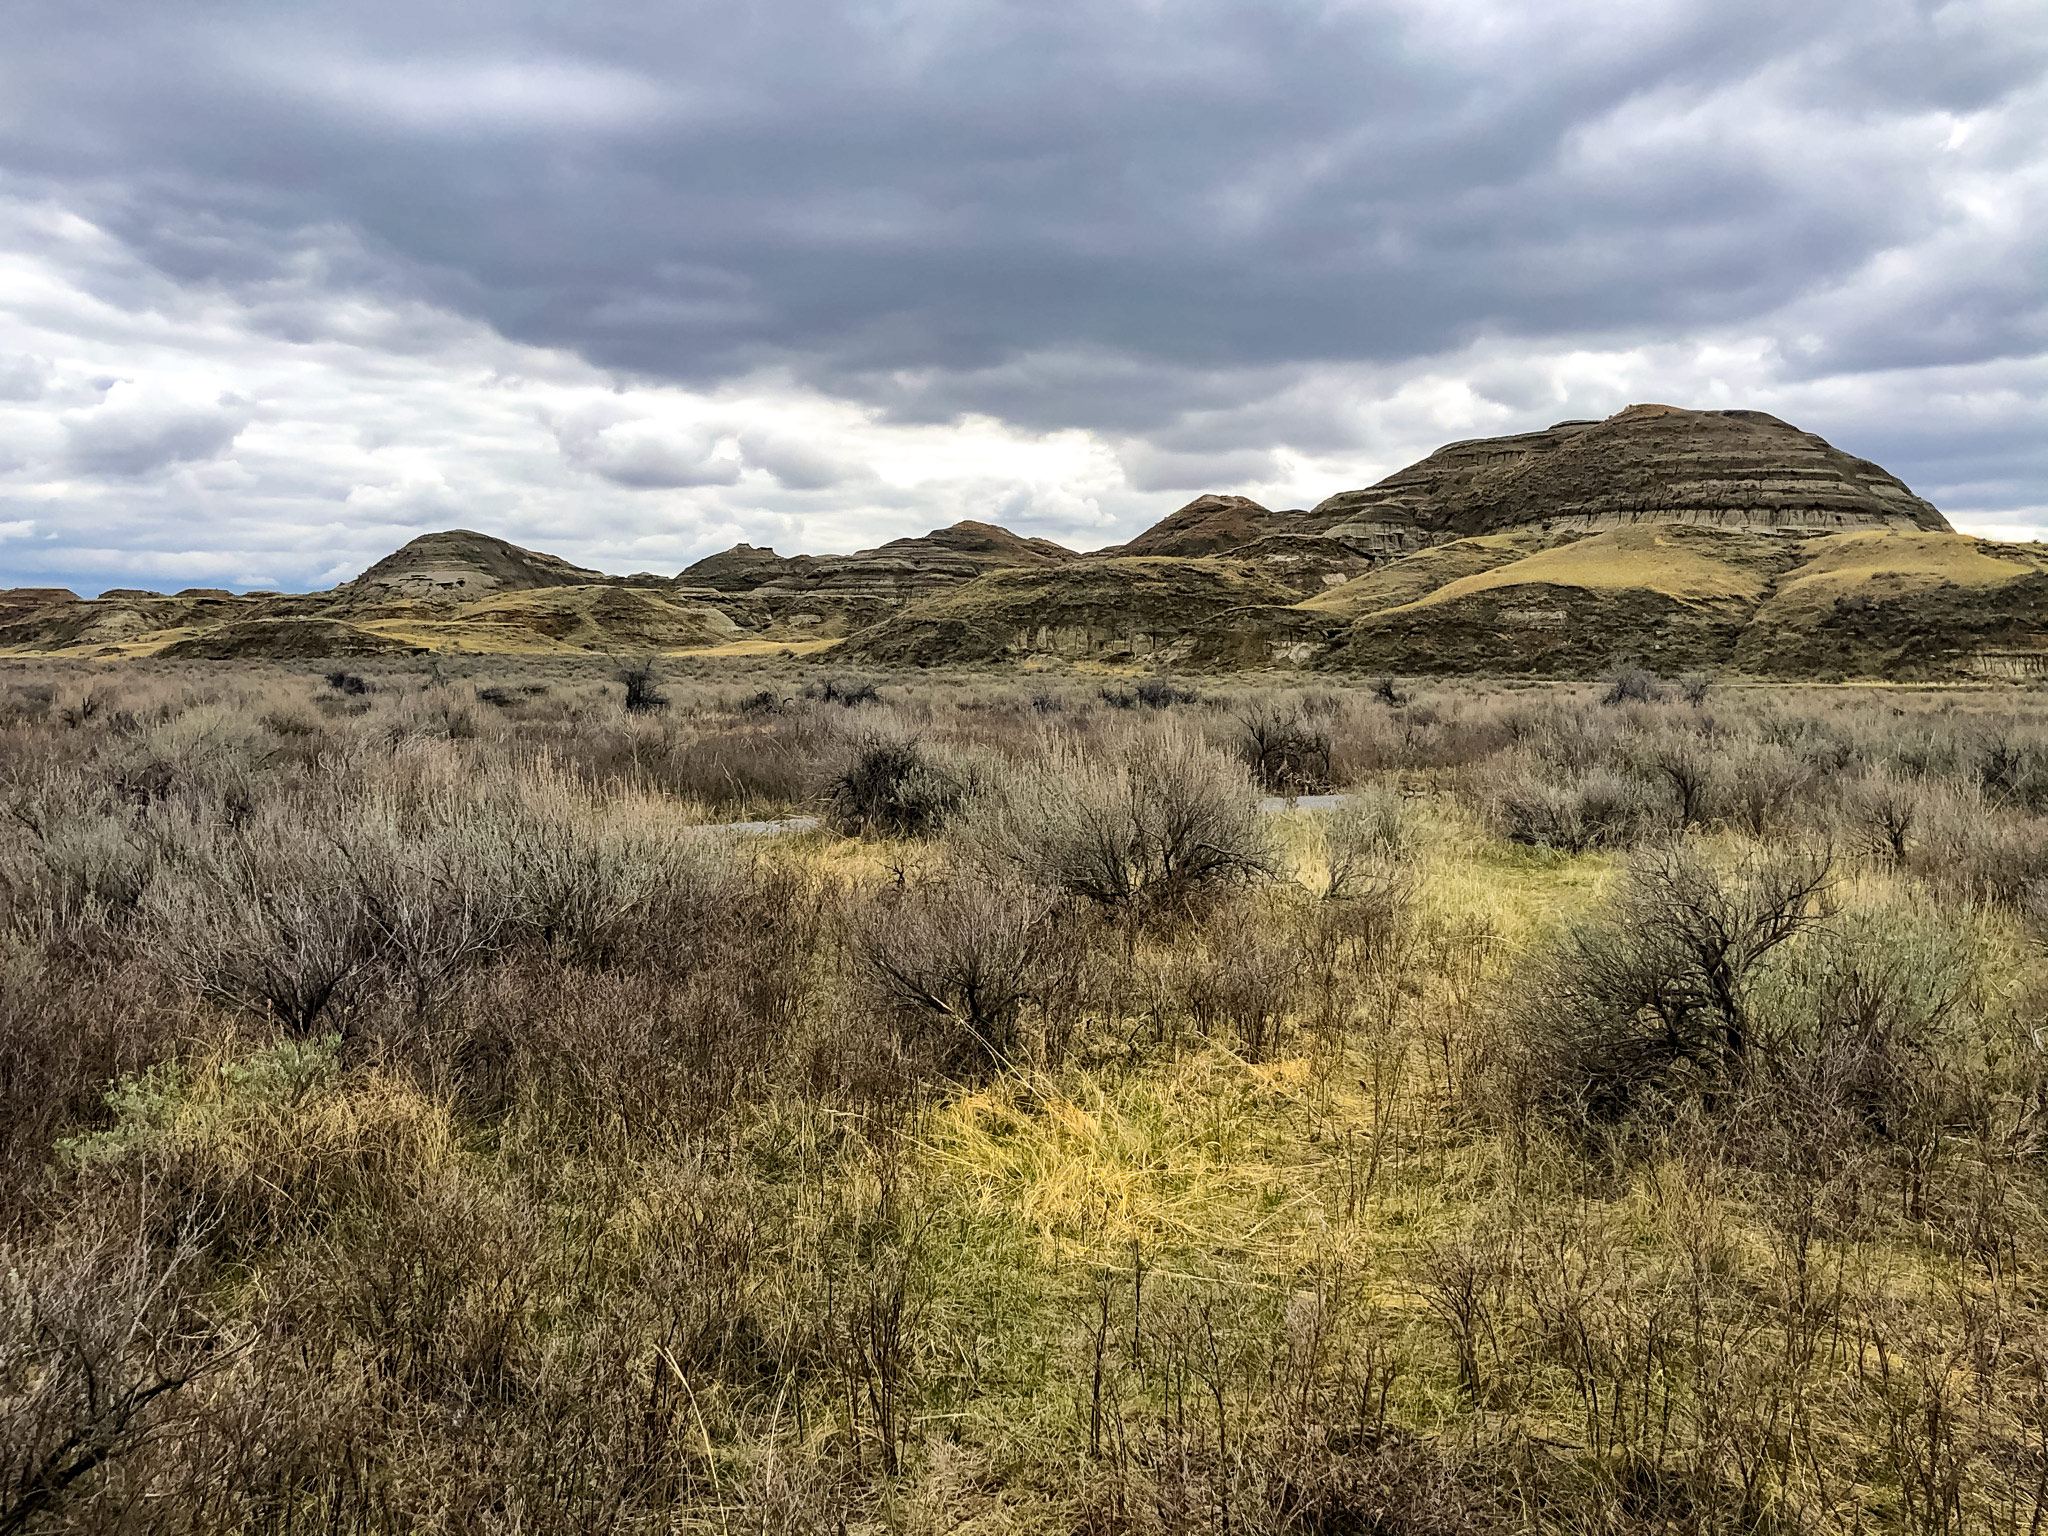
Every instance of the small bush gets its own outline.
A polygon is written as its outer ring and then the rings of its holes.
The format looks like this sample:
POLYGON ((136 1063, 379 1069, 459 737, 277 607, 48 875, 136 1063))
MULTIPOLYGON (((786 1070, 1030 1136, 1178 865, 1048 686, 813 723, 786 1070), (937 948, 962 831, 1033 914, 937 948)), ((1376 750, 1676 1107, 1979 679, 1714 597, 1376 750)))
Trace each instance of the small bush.
POLYGON ((1654 673, 1638 668, 1627 668, 1615 673, 1602 697, 1602 703, 1611 707, 1627 703, 1652 703, 1660 696, 1659 680, 1654 673))
POLYGON ((1639 781, 1606 768, 1558 769, 1527 764, 1498 782, 1491 795, 1491 815, 1499 831, 1508 841, 1578 854, 1596 847, 1624 847, 1642 835, 1647 819, 1647 801, 1639 781))
POLYGON ((1165 709, 1173 706, 1200 703, 1200 695, 1164 679, 1145 679, 1130 689, 1104 687, 1099 690, 1098 697, 1113 708, 1124 710, 1138 709, 1165 709))
POLYGON ((325 680, 330 688, 346 696, 360 696, 370 692, 370 687, 366 680, 360 676, 344 670, 335 670, 326 674, 325 680))
POLYGON ((1222 905, 1205 923, 1199 942, 1179 946, 1171 972, 1176 1005, 1205 1034, 1228 1037, 1233 1047, 1248 1061, 1262 1062, 1278 1047, 1299 1004, 1308 969, 1305 956, 1285 927, 1247 901, 1222 905))
POLYGON ((1259 785, 1275 794, 1292 795, 1323 792, 1331 788, 1332 730, 1327 714, 1316 713, 1298 703, 1272 703, 1260 699, 1238 713, 1244 757, 1259 785))
POLYGON ((669 701, 666 695, 659 689, 653 664, 649 661, 630 666, 620 672, 619 679, 625 686, 625 707, 629 712, 638 713, 658 712, 667 708, 669 701))
POLYGON ((477 697, 479 701, 501 710, 515 709, 535 699, 546 696, 549 690, 546 684, 528 684, 524 685, 493 685, 477 689, 477 697))
POLYGON ((1767 740, 1751 740, 1731 744, 1721 753, 1719 773, 1722 817, 1752 837, 1766 838, 1789 827, 1819 778, 1814 761, 1787 746, 1767 740))
POLYGON ((1722 774, 1713 745, 1689 733, 1673 732, 1656 735, 1639 761, 1640 770, 1670 794, 1672 818, 1678 831, 1702 829, 1718 818, 1723 799, 1722 774))
POLYGON ((1010 1064, 1018 1044, 1019 1020, 1027 1005, 1040 995, 1055 908, 1051 896, 1013 884, 968 880, 944 880, 887 892, 855 920, 852 948, 870 993, 898 1019, 910 1045, 944 1071, 984 1070, 1010 1064))
POLYGON ((2024 906, 2048 878, 2048 822, 1989 803, 1980 789, 1951 787, 1924 795, 1914 822, 1919 834, 1917 846, 1908 849, 1907 864, 1936 890, 1962 900, 2024 906))
POLYGON ((1896 867, 1903 866, 1918 840, 1923 816, 1921 786, 1884 768, 1872 771, 1848 787, 1843 799, 1843 812, 1851 835, 1860 848, 1896 867))
POLYGON ((1110 759, 1088 758, 1065 746, 969 802, 961 830, 969 855, 997 875, 1060 891, 1131 916, 1152 916, 1182 911, 1208 891, 1268 878, 1276 863, 1243 769, 1186 731, 1153 729, 1136 735, 1110 759))
POLYGON ((174 1477, 177 1444, 206 1423, 205 1382, 234 1365, 238 1353, 193 1324, 192 1313, 206 1277, 197 1251, 183 1242, 162 1251, 129 1235, 72 1232, 41 1250, 0 1247, 0 1532, 143 1528, 156 1523, 143 1495, 194 1497, 200 1479, 174 1477), (138 1468, 155 1447, 168 1445, 167 1466, 138 1468), (74 1520, 90 1507, 99 1519, 74 1520), (121 1473, 139 1471, 127 1489, 121 1473))
POLYGON ((1762 966, 1779 947, 1827 916, 1830 863, 1824 855, 1798 853, 1752 858, 1728 874, 1716 869, 1698 847, 1683 840, 1636 856, 1605 916, 1573 930, 1520 989, 1525 1062, 1535 1102, 1565 1116, 1610 1124, 1737 1083, 1770 1044, 1752 1005, 1762 966))
POLYGON ((879 703, 880 696, 876 686, 871 680, 854 677, 827 678, 806 688, 805 697, 847 707, 879 703))
POLYGON ((959 765, 945 762, 916 743, 900 737, 876 735, 863 738, 853 749, 851 761, 825 793, 825 819, 830 826, 848 836, 926 836, 936 831, 960 806, 971 790, 970 776, 959 765))
POLYGON ((1318 849, 1322 866, 1322 881, 1318 894, 1326 901, 1341 901, 1365 897, 1402 877, 1399 872, 1413 850, 1415 835, 1412 816, 1399 794, 1378 785, 1352 794, 1346 803, 1317 818, 1318 849))
POLYGON ((259 819, 234 830, 196 829, 145 896, 158 956, 174 976, 198 993, 301 1035, 311 1035, 332 1006, 341 1005, 375 954, 376 935, 346 862, 329 839, 285 814, 259 819))

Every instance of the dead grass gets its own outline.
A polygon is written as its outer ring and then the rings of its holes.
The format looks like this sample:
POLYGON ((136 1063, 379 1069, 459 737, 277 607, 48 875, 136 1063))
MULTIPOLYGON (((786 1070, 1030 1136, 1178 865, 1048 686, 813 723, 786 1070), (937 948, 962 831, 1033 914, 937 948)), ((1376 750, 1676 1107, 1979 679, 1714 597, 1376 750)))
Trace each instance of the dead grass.
POLYGON ((2043 1083, 2031 698, 2010 694, 1782 691, 1603 705, 1594 689, 1299 694, 1267 702, 1330 722, 1334 776, 1372 789, 1380 818, 1347 843, 1321 811, 1266 816, 1258 870, 1172 912, 1082 920, 1028 868, 972 954, 955 946, 975 865, 964 832, 750 841, 707 835, 704 821, 820 793, 826 767, 877 726, 1054 791, 1143 770, 1142 741, 1229 780, 1241 695, 1125 711, 1070 683, 882 682, 876 704, 806 701, 796 678, 665 675, 660 716, 631 717, 609 673, 540 664, 476 675, 365 667, 361 693, 308 673, 19 669, 0 682, 0 1104, 8 1153, 0 1316, 0 1518, 30 1531, 1210 1530, 2026 1530, 2045 1504, 2043 1083), (1880 1042, 1905 1069, 1870 1079, 1837 1055, 1749 1084, 1675 1081, 1627 1121, 1594 1128, 1516 1095, 1516 1049, 1572 926, 1611 920, 1630 859, 1680 836, 1707 866, 1734 871, 1761 846, 1833 846, 1832 917, 1770 952, 1745 995, 1786 1041, 1847 1038, 1933 987, 1943 1005, 1880 1042), (191 935, 233 910, 206 875, 261 853, 243 944, 306 960, 284 890, 310 883, 369 915, 351 985, 307 1019, 211 984, 191 935), (1502 840, 1490 791, 1501 764, 1535 776, 1630 776, 1651 810, 1626 847, 1577 854, 1502 840), (1896 842, 1850 841, 1880 787, 1927 797, 1896 842), (1683 744, 1719 787, 1682 815, 1657 764, 1683 744), (929 1048, 946 1017, 1006 1029, 996 1055, 929 1048), (973 1000, 990 957, 1031 984, 973 1000), (62 1486, 66 1442, 106 1448, 62 1486), (876 985, 876 942, 902 985, 876 985))

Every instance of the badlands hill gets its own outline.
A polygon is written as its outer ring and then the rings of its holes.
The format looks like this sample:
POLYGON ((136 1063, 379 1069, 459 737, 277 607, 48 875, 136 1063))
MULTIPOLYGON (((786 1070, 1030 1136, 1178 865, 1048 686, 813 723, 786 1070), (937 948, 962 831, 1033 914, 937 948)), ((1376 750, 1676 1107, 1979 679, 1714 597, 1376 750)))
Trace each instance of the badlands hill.
POLYGON ((672 575, 609 576, 486 535, 459 530, 420 537, 329 593, 109 592, 91 601, 48 587, 0 592, 0 653, 214 659, 476 652, 507 654, 796 652, 879 666, 989 665, 1053 657, 1076 663, 1593 676, 1625 664, 1790 678, 2028 676, 2048 672, 2048 548, 1969 539, 1886 471, 1764 413, 1639 405, 1602 421, 1567 421, 1540 432, 1454 443, 1366 488, 1336 493, 1310 509, 1272 510, 1239 496, 1203 495, 1121 547, 1084 554, 972 520, 846 556, 785 555, 741 543, 672 575))

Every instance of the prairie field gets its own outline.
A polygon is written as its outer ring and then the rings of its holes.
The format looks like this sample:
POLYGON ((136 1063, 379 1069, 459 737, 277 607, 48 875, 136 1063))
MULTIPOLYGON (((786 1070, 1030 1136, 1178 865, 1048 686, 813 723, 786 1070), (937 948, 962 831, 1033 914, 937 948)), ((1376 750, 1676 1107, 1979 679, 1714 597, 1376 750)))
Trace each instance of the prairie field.
POLYGON ((0 694, 0 1533, 1142 1532, 1147 1533, 2038 1532, 2048 1491, 2048 692, 2003 688, 1751 687, 1623 673, 1601 683, 1293 685, 1128 674, 835 673, 819 662, 735 655, 642 668, 547 658, 283 665, 4 663, 0 694))

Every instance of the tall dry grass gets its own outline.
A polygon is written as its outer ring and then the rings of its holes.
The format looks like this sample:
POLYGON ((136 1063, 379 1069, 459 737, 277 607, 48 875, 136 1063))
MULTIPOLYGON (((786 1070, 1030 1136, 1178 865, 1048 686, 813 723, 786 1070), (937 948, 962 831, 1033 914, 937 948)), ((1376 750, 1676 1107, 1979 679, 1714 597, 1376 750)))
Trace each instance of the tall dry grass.
POLYGON ((2048 1491, 2044 1324, 2043 729, 2032 695, 1951 691, 1248 686, 877 678, 815 691, 791 668, 704 677, 664 662, 646 710, 600 669, 314 671, 16 666, 0 689, 0 1531, 45 1532, 1015 1529, 1122 1531, 2033 1531, 2048 1491), (763 839, 714 824, 812 811, 838 827, 763 839), (1339 811, 1260 810, 1259 792, 1354 791, 1339 811))

